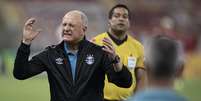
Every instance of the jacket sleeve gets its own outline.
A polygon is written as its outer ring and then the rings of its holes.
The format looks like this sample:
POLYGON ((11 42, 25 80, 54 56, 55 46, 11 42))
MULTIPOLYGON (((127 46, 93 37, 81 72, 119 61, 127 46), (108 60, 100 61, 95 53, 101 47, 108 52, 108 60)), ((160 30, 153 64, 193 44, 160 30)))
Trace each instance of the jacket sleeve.
POLYGON ((30 45, 27 45, 23 43, 21 43, 20 47, 18 49, 17 54, 15 60, 13 72, 13 74, 16 79, 23 80, 29 78, 42 72, 45 71, 45 66, 41 60, 39 58, 43 57, 46 54, 43 52, 35 56, 30 60, 29 61, 30 49, 30 45))
POLYGON ((111 82, 120 87, 129 88, 132 84, 132 76, 130 72, 129 71, 126 66, 123 66, 122 70, 118 72, 115 71, 113 66, 114 66, 111 59, 109 58, 107 54, 104 54, 102 64, 104 68, 103 68, 107 75, 109 83, 110 82, 111 82))

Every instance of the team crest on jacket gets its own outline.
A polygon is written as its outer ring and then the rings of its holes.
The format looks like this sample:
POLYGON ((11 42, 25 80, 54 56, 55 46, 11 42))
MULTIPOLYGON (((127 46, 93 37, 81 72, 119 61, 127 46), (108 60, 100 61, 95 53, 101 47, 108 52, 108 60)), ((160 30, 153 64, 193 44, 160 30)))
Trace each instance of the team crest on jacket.
POLYGON ((93 54, 88 54, 85 60, 85 61, 88 65, 92 65, 94 62, 95 61, 94 58, 93 54))
POLYGON ((56 60, 55 58, 56 64, 63 64, 63 59, 61 58, 57 58, 56 60))

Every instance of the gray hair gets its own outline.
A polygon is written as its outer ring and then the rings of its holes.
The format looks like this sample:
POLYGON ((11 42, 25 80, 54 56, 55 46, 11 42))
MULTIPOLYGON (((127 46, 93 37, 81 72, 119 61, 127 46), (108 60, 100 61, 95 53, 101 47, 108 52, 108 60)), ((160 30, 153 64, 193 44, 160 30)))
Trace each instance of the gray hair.
POLYGON ((85 13, 84 13, 80 11, 81 18, 83 22, 83 25, 87 27, 88 25, 88 19, 85 13))
MULTIPOLYGON (((85 13, 79 10, 72 10, 70 11, 66 14, 72 13, 76 13, 80 15, 81 17, 82 22, 85 27, 89 26, 88 25, 88 19, 85 13)), ((65 14, 64 18, 66 16, 65 14)))

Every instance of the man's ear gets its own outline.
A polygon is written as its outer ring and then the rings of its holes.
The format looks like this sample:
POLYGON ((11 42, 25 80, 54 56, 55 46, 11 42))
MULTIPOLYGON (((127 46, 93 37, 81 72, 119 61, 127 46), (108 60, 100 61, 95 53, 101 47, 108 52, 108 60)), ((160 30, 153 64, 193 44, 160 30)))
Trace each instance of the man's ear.
POLYGON ((84 32, 88 31, 87 30, 87 26, 84 26, 83 29, 84 32))
POLYGON ((177 78, 181 78, 184 70, 185 65, 183 64, 185 63, 181 63, 178 67, 176 71, 176 75, 175 73, 176 77, 177 78))
POLYGON ((108 21, 108 25, 110 28, 111 24, 111 19, 109 19, 108 21))

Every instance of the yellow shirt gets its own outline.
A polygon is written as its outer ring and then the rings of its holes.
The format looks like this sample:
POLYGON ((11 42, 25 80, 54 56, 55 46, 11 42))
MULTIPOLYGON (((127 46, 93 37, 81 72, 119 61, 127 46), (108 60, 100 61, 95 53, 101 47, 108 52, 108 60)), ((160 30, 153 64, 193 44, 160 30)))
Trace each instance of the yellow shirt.
POLYGON ((132 74, 133 79, 133 83, 131 87, 129 88, 121 88, 112 83, 109 83, 107 77, 106 77, 105 81, 104 94, 104 98, 108 100, 124 100, 128 98, 128 97, 132 95, 136 85, 136 82, 134 70, 136 67, 140 67, 144 68, 144 53, 142 44, 130 36, 128 34, 127 40, 122 43, 123 44, 118 45, 113 41, 112 40, 107 33, 107 32, 100 34, 95 37, 94 37, 92 41, 96 44, 97 44, 101 46, 103 45, 102 40, 104 37, 109 38, 112 42, 112 43, 115 48, 116 53, 120 56, 121 61, 125 66, 129 68, 129 69, 132 74))

